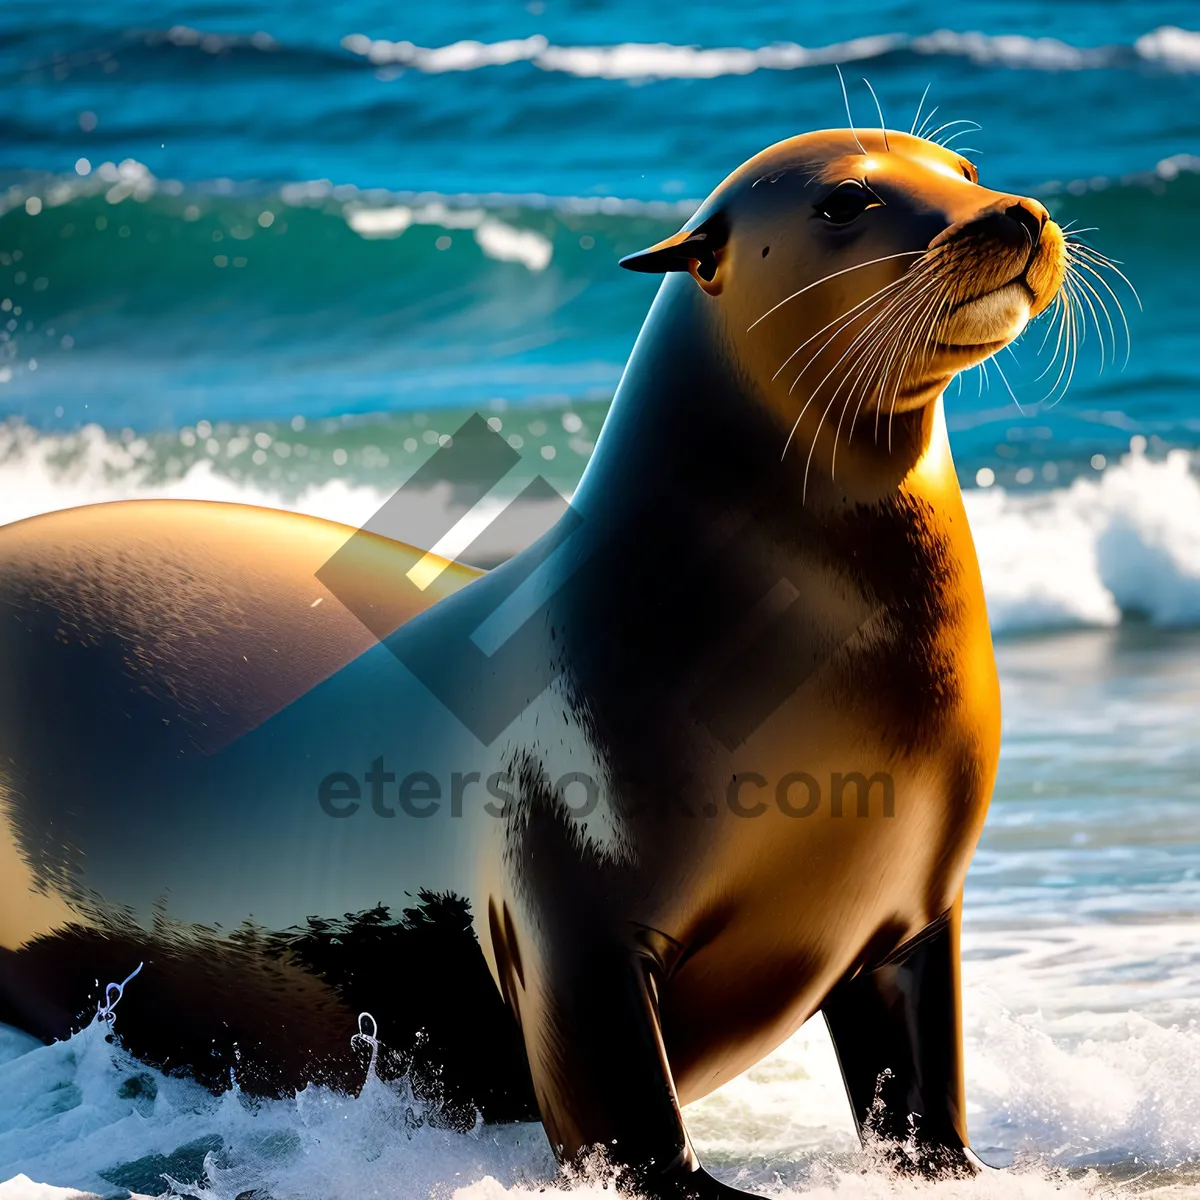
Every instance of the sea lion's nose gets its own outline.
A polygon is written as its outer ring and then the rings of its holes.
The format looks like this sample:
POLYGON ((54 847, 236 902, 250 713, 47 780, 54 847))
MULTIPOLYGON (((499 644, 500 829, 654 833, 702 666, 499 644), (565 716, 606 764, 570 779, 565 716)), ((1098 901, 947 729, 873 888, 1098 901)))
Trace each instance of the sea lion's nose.
POLYGON ((930 250, 963 238, 976 239, 991 239, 1015 249, 1026 247, 1032 252, 1038 246, 1045 222, 1050 218, 1047 210, 1035 200, 1019 197, 999 195, 992 204, 947 227, 929 243, 930 250))
POLYGON ((1037 246, 1045 223, 1049 218, 1049 214, 1043 205, 1034 199, 1023 198, 1005 208, 1005 215, 1022 227, 1029 238, 1031 249, 1037 246))

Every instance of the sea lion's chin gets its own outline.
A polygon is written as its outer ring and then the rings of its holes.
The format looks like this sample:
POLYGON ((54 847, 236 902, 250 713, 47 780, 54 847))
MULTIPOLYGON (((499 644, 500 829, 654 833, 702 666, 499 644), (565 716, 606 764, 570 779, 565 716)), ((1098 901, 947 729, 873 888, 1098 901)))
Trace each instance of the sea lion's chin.
POLYGON ((948 364, 957 357, 974 362, 987 357, 1011 342, 1024 330, 1030 319, 1033 296, 1029 287, 1022 281, 1014 281, 980 297, 961 303, 949 314, 938 334, 939 354, 944 355, 948 364))

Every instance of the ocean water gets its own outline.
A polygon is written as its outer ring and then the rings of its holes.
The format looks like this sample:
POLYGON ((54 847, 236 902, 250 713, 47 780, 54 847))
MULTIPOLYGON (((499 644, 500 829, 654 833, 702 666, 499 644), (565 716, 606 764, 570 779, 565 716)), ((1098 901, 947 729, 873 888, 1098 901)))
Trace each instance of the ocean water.
MULTIPOLYGON (((981 561, 1003 684, 1005 737, 997 795, 966 889, 964 965, 969 1115, 974 1145, 1002 1170, 966 1185, 897 1180, 856 1143, 825 1031, 815 1025, 686 1115, 704 1159, 725 1177, 765 1191, 849 1198, 920 1194, 998 1198, 1200 1194, 1200 332, 1193 293, 1200 260, 1200 20, 1194 3, 852 1, 835 7, 792 4, 650 6, 628 0, 292 5, 230 0, 159 4, 7 0, 0 24, 0 523, 67 506, 142 495, 244 500, 360 523, 473 411, 486 411, 534 469, 569 495, 587 461, 656 281, 617 270, 617 258, 671 233, 731 168, 774 139, 845 121, 834 63, 843 65, 858 122, 873 121, 868 76, 893 127, 908 128, 925 86, 942 119, 981 122, 971 139, 985 184, 1035 194, 1121 264, 1141 299, 1117 285, 1130 329, 1090 333, 1066 398, 1046 402, 1037 324, 997 370, 973 372, 946 396, 947 419, 981 561)), ((370 1080, 357 1098, 310 1090, 290 1100, 255 1104, 234 1090, 219 1099, 131 1064, 93 1028, 50 1048, 0 1029, 0 1177, 97 1192, 288 1198, 451 1196, 487 1200, 553 1187, 551 1158, 538 1126, 450 1134, 401 1091, 370 1080)), ((39 1194, 13 1181, 0 1198, 39 1194)))

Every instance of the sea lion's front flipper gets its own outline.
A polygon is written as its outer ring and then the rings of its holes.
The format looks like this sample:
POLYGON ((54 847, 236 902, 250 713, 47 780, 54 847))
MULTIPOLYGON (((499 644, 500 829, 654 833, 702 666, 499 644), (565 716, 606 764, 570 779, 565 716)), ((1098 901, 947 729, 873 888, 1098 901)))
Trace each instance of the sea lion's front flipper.
POLYGON ((555 944, 553 957, 537 967, 542 978, 520 999, 520 1015, 537 1098, 547 1135, 562 1163, 584 1166, 598 1147, 619 1168, 618 1185, 623 1191, 664 1200, 733 1200, 748 1194, 719 1182, 700 1168, 685 1131, 659 1024, 658 993, 661 970, 656 959, 642 948, 632 949, 617 939, 581 937, 555 944))
POLYGON ((874 970, 862 972, 836 986, 823 1005, 860 1135, 871 1134, 897 1144, 897 1158, 905 1166, 930 1175, 973 1173, 982 1166, 967 1147, 963 1077, 959 961, 960 898, 945 915, 874 970))

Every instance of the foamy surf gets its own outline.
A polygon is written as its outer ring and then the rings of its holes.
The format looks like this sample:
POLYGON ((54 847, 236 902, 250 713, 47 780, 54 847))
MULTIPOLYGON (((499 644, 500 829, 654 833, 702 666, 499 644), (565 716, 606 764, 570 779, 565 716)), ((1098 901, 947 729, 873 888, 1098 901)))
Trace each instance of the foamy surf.
MULTIPOLYGON (((1132 450, 1100 472, 1089 470, 1064 487, 1039 491, 1018 487, 966 488, 965 495, 994 633, 1009 634, 1051 629, 1115 626, 1131 615, 1165 628, 1200 624, 1200 462, 1194 453, 1179 448, 1153 459, 1135 437, 1132 450)), ((130 499, 187 499, 242 503, 286 509, 359 527, 365 523, 459 420, 459 414, 414 415, 421 428, 404 418, 396 427, 374 426, 361 433, 333 421, 334 432, 283 425, 268 432, 206 425, 152 438, 107 433, 95 425, 71 434, 40 434, 20 424, 0 425, 0 524, 78 505, 130 499)), ((604 406, 594 405, 584 413, 506 413, 491 419, 519 443, 527 457, 523 474, 545 473, 567 498, 594 442, 604 406)), ((488 546, 491 561, 523 548, 518 544, 488 546)), ((527 526, 529 537, 543 528, 536 519, 527 526)), ((429 497, 429 504, 448 503, 449 495, 429 497)))
MULTIPOLYGON (((269 465, 258 478, 244 479, 223 471, 202 451, 189 462, 169 456, 163 462, 147 438, 113 436, 93 424, 73 434, 39 436, 23 425, 0 426, 0 525, 49 512, 105 502, 147 499, 180 499, 249 504, 309 514, 358 527, 385 501, 387 489, 333 479, 299 485, 298 494, 290 495, 281 474, 272 479, 269 465)), ((259 449, 252 439, 247 439, 247 460, 259 449)), ((274 447, 275 438, 264 438, 265 446, 274 447)))
MULTIPOLYGON (((859 1150, 832 1049, 822 1023, 813 1021, 759 1065, 686 1111, 690 1127, 703 1160, 724 1180, 767 1194, 865 1198, 917 1195, 1005 1200, 1133 1194, 1152 1184, 1183 1187, 1194 1178, 1194 1131, 1200 1112, 1200 1036, 1193 1018, 1168 1025, 1113 1009, 1130 999, 1131 989, 1113 974, 1107 1011, 1041 1012, 1033 999, 1072 973, 1081 982, 1092 972, 1091 944, 1108 942, 1104 927, 1060 927, 1039 934, 1074 963, 1067 969, 1044 953, 1014 960, 996 956, 993 936, 968 933, 964 949, 966 1065, 973 1141, 983 1157, 1005 1167, 974 1181, 930 1184, 896 1176, 871 1149, 859 1150)), ((356 1097, 313 1086, 282 1100, 252 1100, 235 1087, 216 1098, 189 1081, 146 1069, 104 1038, 104 1028, 94 1023, 65 1042, 42 1047, 14 1031, 0 1030, 0 1177, 11 1179, 3 1200, 44 1199, 30 1181, 111 1196, 121 1187, 146 1195, 232 1200, 252 1191, 280 1200, 334 1200, 364 1197, 413 1198, 437 1194, 465 1200, 564 1194, 540 1125, 483 1127, 462 1134, 439 1126, 437 1114, 422 1107, 401 1082, 385 1084, 370 1076, 364 1054, 364 1088, 356 1097)), ((600 1164, 571 1187, 570 1196, 612 1198, 611 1174, 600 1164)), ((1187 925, 1179 933, 1194 949, 1196 928, 1187 925)), ((1160 926, 1151 936, 1170 942, 1170 926, 1160 926)))
POLYGON ((403 67, 434 75, 529 63, 540 69, 585 78, 624 79, 702 79, 749 74, 759 70, 789 71, 837 63, 873 60, 895 52, 963 57, 977 64, 1050 71, 1120 68, 1145 63, 1185 72, 1200 70, 1200 33, 1164 25, 1141 35, 1130 45, 1082 47, 1054 38, 940 29, 926 35, 877 34, 819 47, 806 47, 791 41, 754 48, 722 47, 630 42, 612 45, 574 46, 555 45, 542 35, 487 43, 468 39, 433 48, 356 33, 341 38, 342 48, 378 67, 403 67))
POLYGON ((1200 487, 1191 453, 1175 448, 1162 460, 1151 460, 1144 452, 1145 439, 1134 439, 1134 450, 1093 479, 1077 478, 1069 487, 1031 494, 997 488, 968 490, 965 498, 978 552, 992 626, 996 632, 1117 624, 1124 615, 1139 615, 1160 626, 1190 625, 1200 621, 1200 487))

